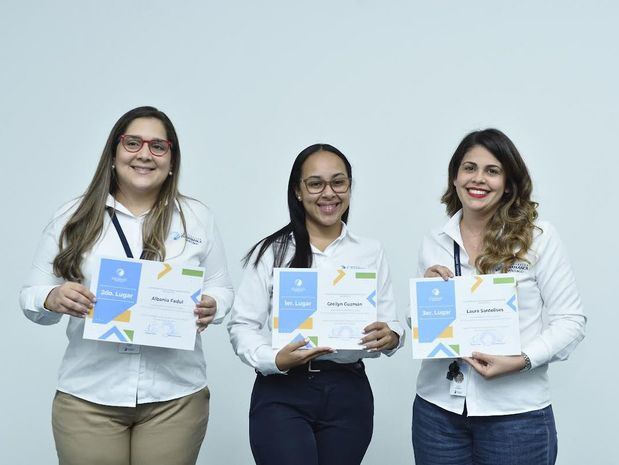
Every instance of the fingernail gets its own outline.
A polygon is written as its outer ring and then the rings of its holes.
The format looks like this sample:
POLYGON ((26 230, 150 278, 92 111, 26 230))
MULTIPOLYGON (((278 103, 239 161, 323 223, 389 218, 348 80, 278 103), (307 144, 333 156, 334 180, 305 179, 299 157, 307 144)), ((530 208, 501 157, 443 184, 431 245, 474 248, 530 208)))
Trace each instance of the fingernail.
POLYGON ((337 350, 333 349, 332 348, 330 352, 334 354, 336 354, 339 352, 337 350))

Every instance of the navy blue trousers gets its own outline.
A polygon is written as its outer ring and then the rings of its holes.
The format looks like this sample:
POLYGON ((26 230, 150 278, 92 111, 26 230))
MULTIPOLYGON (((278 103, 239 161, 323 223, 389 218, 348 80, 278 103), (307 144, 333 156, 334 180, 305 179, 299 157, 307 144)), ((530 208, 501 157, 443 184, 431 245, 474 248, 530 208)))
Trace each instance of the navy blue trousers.
POLYGON ((250 442, 256 465, 360 465, 372 437, 374 408, 372 392, 362 362, 354 368, 313 373, 301 368, 293 370, 287 375, 257 376, 252 394, 249 418, 250 442))

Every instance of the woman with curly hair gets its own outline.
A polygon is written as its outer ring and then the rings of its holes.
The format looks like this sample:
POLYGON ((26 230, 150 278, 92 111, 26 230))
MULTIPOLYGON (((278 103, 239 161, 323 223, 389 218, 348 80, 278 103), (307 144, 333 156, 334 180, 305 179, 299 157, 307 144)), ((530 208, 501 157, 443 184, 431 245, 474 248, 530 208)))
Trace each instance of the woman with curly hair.
POLYGON ((572 271, 556 230, 548 223, 537 219, 537 204, 531 200, 532 182, 525 164, 514 144, 506 135, 494 128, 470 133, 459 144, 449 164, 447 189, 442 198, 450 218, 446 225, 425 237, 420 250, 418 276, 448 279, 458 275, 486 274, 508 272, 517 278, 522 355, 504 356, 475 353, 463 360, 425 360, 418 375, 417 394, 413 407, 412 436, 416 465, 456 465, 507 464, 546 465, 556 463, 557 438, 550 398, 547 372, 549 363, 566 359, 583 337, 586 321, 572 271))

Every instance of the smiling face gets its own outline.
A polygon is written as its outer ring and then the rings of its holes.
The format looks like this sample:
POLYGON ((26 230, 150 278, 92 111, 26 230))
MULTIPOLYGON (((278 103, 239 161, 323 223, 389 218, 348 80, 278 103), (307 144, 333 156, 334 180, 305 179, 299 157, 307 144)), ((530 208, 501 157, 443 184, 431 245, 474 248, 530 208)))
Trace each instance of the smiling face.
MULTIPOLYGON (((162 156, 155 156, 150 152, 148 144, 144 143, 141 149, 134 153, 127 151, 120 141, 117 146, 114 162, 119 192, 126 198, 139 200, 139 199, 156 197, 169 174, 171 167, 171 150, 162 156)), ((124 133, 125 135, 138 136, 145 140, 159 139, 164 140, 168 139, 163 123, 158 118, 136 118, 129 124, 124 133)))
POLYGON ((494 213, 500 204, 503 196, 506 192, 506 177, 502 165, 496 157, 484 147, 476 145, 467 152, 463 158, 458 169, 457 175, 453 183, 462 206, 464 215, 490 215, 494 213))
POLYGON ((301 174, 301 182, 296 191, 297 197, 302 202, 306 215, 306 224, 309 231, 326 231, 334 228, 339 230, 342 216, 349 206, 350 200, 350 191, 349 187, 345 192, 334 192, 332 185, 326 185, 321 193, 312 193, 321 182, 328 181, 339 191, 348 184, 348 176, 344 162, 340 157, 330 152, 320 151, 307 158, 303 164, 301 174))

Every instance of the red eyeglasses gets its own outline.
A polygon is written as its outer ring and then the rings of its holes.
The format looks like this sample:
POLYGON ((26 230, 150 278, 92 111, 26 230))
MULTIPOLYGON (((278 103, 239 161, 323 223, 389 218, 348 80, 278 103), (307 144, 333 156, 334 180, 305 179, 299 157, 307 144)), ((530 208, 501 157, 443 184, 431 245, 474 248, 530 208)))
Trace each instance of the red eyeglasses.
POLYGON ((165 155, 172 148, 172 142, 168 140, 157 139, 147 140, 142 139, 140 136, 130 135, 125 134, 120 136, 120 141, 125 150, 132 153, 140 151, 145 143, 147 144, 152 155, 160 157, 165 155))

